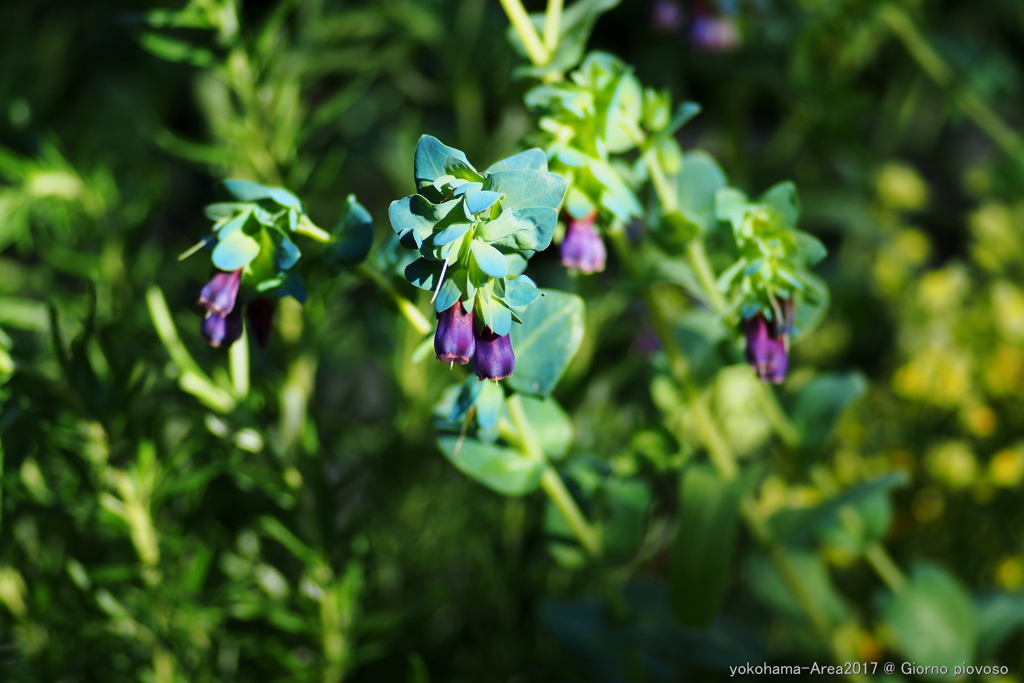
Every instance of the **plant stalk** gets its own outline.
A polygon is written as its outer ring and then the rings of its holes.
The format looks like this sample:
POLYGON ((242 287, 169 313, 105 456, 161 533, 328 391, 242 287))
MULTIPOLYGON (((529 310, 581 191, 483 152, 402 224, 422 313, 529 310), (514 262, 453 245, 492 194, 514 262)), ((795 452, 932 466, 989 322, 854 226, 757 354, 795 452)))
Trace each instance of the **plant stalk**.
POLYGON ((532 63, 537 66, 542 66, 548 63, 550 56, 541 39, 534 25, 520 0, 499 0, 510 22, 523 44, 532 63))
POLYGON ((553 55, 558 45, 561 25, 561 18, 563 7, 563 0, 548 0, 546 11, 544 29, 544 46, 549 56, 553 55))
POLYGON ((545 468, 540 481, 541 487, 569 525, 580 544, 592 559, 600 559, 601 551, 600 537, 586 519, 555 469, 551 466, 539 444, 527 418, 519 396, 514 393, 507 398, 506 404, 524 454, 531 459, 544 463, 545 468))

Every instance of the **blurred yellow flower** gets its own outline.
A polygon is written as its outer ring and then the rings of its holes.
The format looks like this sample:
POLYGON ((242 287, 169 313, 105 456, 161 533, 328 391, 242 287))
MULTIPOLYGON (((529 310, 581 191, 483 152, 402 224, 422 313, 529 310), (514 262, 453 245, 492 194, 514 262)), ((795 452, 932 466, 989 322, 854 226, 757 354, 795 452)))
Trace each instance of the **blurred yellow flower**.
POLYGON ((962 489, 973 483, 978 475, 976 457, 966 442, 962 441, 946 441, 932 448, 926 458, 926 468, 932 478, 954 489, 962 489))
POLYGON ((1024 563, 1019 556, 1011 556, 1005 558, 998 563, 995 572, 995 577, 996 581, 1001 587, 1012 590, 1020 589, 1024 584, 1024 563))
POLYGON ((880 199, 887 207, 897 210, 920 210, 927 205, 929 197, 929 187, 914 168, 898 162, 888 162, 881 167, 876 178, 876 190, 880 199))
POLYGON ((965 427, 973 434, 980 437, 984 437, 990 435, 994 430, 997 424, 997 416, 994 410, 989 406, 982 404, 976 404, 969 406, 964 406, 961 412, 960 418, 965 427))
POLYGON ((940 345, 934 345, 920 350, 905 364, 897 370, 894 379, 894 386, 897 392, 906 397, 941 406, 952 407, 961 404, 966 398, 970 385, 970 359, 959 351, 940 345))
POLYGON ((970 229, 975 241, 972 245, 972 256, 975 262, 983 268, 995 272, 1001 271, 1005 265, 1020 257, 1021 243, 1018 237, 1018 231, 1014 229, 1015 211, 1002 204, 990 204, 975 211, 970 218, 970 229))
POLYGON ((993 456, 989 463, 988 470, 988 478, 992 484, 1008 488, 1018 486, 1024 478, 1024 444, 1019 443, 1014 446, 1000 451, 993 456))
POLYGON ((1004 281, 998 281, 991 288, 991 301, 996 327, 1004 338, 1010 341, 1018 341, 1024 338, 1024 292, 1008 282, 1004 281))
POLYGON ((931 271, 922 276, 919 282, 917 292, 917 299, 921 306, 933 312, 941 312, 945 315, 949 313, 950 308, 957 307, 961 304, 970 287, 970 279, 962 264, 954 263, 943 268, 931 271))

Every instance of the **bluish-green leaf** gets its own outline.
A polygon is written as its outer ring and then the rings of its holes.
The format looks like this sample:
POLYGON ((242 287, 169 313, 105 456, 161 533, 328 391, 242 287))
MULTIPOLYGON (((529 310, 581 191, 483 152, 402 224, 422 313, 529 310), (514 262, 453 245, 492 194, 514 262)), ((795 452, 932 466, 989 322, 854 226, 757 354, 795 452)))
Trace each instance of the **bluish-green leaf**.
POLYGON ((430 260, 423 258, 419 258, 408 265, 404 271, 406 279, 417 288, 432 291, 437 287, 437 279, 440 274, 442 266, 440 262, 430 260))
POLYGON ((482 190, 467 193, 466 198, 466 205, 467 213, 471 215, 476 214, 491 208, 497 202, 502 199, 502 194, 498 192, 482 190))
POLYGON ((778 213, 787 227, 795 227, 799 221, 800 211, 800 204, 795 185, 790 181, 785 181, 775 185, 764 193, 759 201, 768 205, 778 213))
POLYGON ((488 175, 485 188, 507 195, 502 203, 504 208, 523 209, 541 207, 557 209, 563 200, 567 187, 566 181, 559 175, 545 171, 525 169, 499 172, 488 175))
POLYGON ((225 271, 233 271, 246 266, 260 253, 259 243, 240 229, 229 233, 219 240, 212 253, 213 264, 218 268, 225 271))
POLYGON ((434 225, 437 221, 436 207, 419 195, 412 195, 392 202, 389 207, 389 219, 396 234, 401 238, 404 245, 410 248, 419 248, 432 233, 434 225), (410 238, 414 244, 407 243, 410 238))
POLYGON ((524 275, 521 275, 507 280, 504 299, 510 306, 515 307, 527 306, 541 296, 541 291, 529 277, 524 275))
POLYGON ((547 464, 527 457, 516 450, 483 443, 473 438, 444 437, 439 440, 439 446, 447 458, 455 467, 474 480, 501 494, 508 496, 520 496, 530 493, 536 489, 547 464))
POLYGON ((496 278, 501 278, 507 275, 507 264, 502 254, 492 246, 480 240, 472 240, 470 247, 474 262, 479 269, 488 276, 496 278))
POLYGON ((688 153, 684 158, 682 172, 678 175, 679 211, 703 232, 710 230, 718 220, 716 213, 716 196, 718 191, 728 186, 725 175, 714 159, 708 154, 700 150, 688 153))
POLYGON ((477 379, 477 383, 483 385, 476 402, 477 414, 477 421, 481 428, 488 429, 495 425, 500 417, 504 401, 504 391, 497 382, 481 382, 477 379))
POLYGON ((700 105, 694 102, 687 101, 680 104, 664 132, 664 134, 673 135, 681 128, 700 113, 702 109, 700 105))
POLYGON ((323 256, 325 265, 331 275, 337 275, 343 267, 359 264, 366 259, 373 244, 373 225, 371 215, 356 199, 354 195, 348 195, 346 202, 346 207, 332 234, 331 241, 325 246, 323 256))
POLYGON ((300 257, 302 253, 292 240, 282 233, 278 232, 275 236, 274 265, 275 270, 279 272, 286 271, 293 267, 300 257))
POLYGON ((674 613, 686 625, 699 628, 707 626, 718 611, 732 575, 736 533, 739 525, 740 487, 736 484, 723 482, 709 465, 697 464, 684 469, 680 485, 680 499, 681 507, 677 534, 674 541, 670 560, 669 583, 671 605, 674 613))
POLYGON ((536 170, 547 171, 547 155, 542 149, 536 148, 532 148, 516 154, 495 163, 485 170, 485 174, 491 174, 503 171, 518 170, 536 170))
POLYGON ((542 290, 543 296, 518 312, 524 324, 512 327, 511 338, 517 361, 515 372, 508 381, 514 390, 542 397, 551 393, 580 346, 584 331, 584 301, 578 296, 555 290, 542 290))
MULTIPOLYGON (((951 670, 956 665, 963 663, 973 664, 976 648, 977 628, 976 617, 971 599, 959 582, 945 570, 935 565, 923 564, 914 568, 907 582, 898 593, 885 597, 883 609, 885 622, 901 654, 910 660, 931 666, 946 666, 951 670)), ((935 680, 948 679, 948 676, 928 675, 922 677, 935 680)))
POLYGON ((652 501, 652 494, 647 484, 638 479, 622 479, 609 477, 603 484, 603 511, 600 527, 602 549, 605 560, 611 563, 623 563, 632 560, 643 541, 648 514, 652 501))
POLYGON ((441 143, 438 139, 428 135, 423 135, 419 140, 416 148, 414 160, 414 176, 417 189, 424 184, 430 184, 436 179, 448 173, 445 169, 445 163, 451 156, 461 160, 468 166, 469 162, 464 153, 441 143))
POLYGON ((430 241, 433 246, 442 246, 453 242, 463 237, 469 231, 472 226, 467 223, 456 223, 444 228, 433 235, 430 241))
POLYGON ((250 181, 240 180, 226 180, 224 184, 228 191, 239 200, 244 202, 257 201, 265 199, 270 199, 282 206, 302 210, 302 204, 296 196, 284 188, 264 186, 250 181))
POLYGON ((439 312, 446 310, 462 297, 462 291, 457 282, 451 277, 446 277, 440 288, 434 301, 434 311, 439 312))
POLYGON ((567 454, 574 437, 574 431, 572 422, 569 416, 554 398, 539 399, 521 393, 519 397, 528 422, 543 452, 551 459, 555 461, 560 460, 567 454))
POLYGON ((491 314, 489 326, 496 335, 503 336, 511 333, 512 324, 511 311, 499 300, 492 298, 490 309, 491 314))

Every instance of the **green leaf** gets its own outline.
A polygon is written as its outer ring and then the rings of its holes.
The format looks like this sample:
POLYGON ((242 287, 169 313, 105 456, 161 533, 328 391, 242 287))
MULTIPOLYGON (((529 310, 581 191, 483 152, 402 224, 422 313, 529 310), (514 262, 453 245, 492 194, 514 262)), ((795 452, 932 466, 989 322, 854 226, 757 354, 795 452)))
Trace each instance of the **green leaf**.
POLYGON ((530 209, 540 207, 556 210, 560 205, 567 189, 567 180, 556 174, 539 170, 524 169, 498 172, 488 175, 485 186, 486 188, 506 195, 502 203, 503 208, 520 209, 530 209))
POLYGON ((508 271, 507 264, 502 254, 492 246, 480 240, 473 239, 470 246, 474 264, 485 274, 494 278, 502 278, 506 276, 508 271))
POLYGON ((547 156, 543 149, 536 148, 532 148, 506 158, 493 164, 485 171, 485 175, 503 171, 520 170, 534 170, 547 171, 547 156))
MULTIPOLYGON (((909 476, 903 472, 893 472, 855 486, 832 498, 812 507, 797 509, 783 509, 775 513, 768 521, 774 536, 789 543, 799 543, 809 540, 814 534, 828 533, 830 529, 843 523, 840 514, 842 508, 849 507, 857 511, 871 510, 879 500, 887 503, 892 490, 906 486, 909 482, 909 476)), ((879 523, 864 529, 865 537, 862 542, 881 539, 888 525, 886 519, 884 524, 879 523)))
POLYGON ((1024 621, 1024 595, 1017 593, 994 593, 975 597, 974 604, 978 633, 977 642, 977 658, 981 661, 992 658, 1006 639, 1019 629, 1024 621))
POLYGON ((449 158, 454 158, 464 163, 467 167, 472 168, 464 153, 459 150, 446 146, 437 139, 428 135, 424 135, 419 139, 414 156, 414 177, 417 188, 433 183, 437 178, 448 174, 445 165, 449 158))
POLYGON ((168 61, 185 63, 199 67, 210 67, 215 61, 214 55, 208 50, 196 47, 186 42, 178 40, 153 32, 146 32, 141 36, 140 41, 142 47, 158 57, 168 61))
MULTIPOLYGON (((829 624, 835 624, 845 619, 849 612, 849 608, 835 587, 823 559, 813 552, 802 550, 783 549, 787 562, 802 586, 829 624)), ((766 555, 759 554, 749 557, 743 570, 748 584, 755 595, 764 603, 778 612, 794 620, 806 623, 807 616, 786 582, 779 573, 776 565, 766 555)))
POLYGON ((521 393, 519 397, 529 424, 542 450, 553 461, 561 460, 568 452, 574 437, 574 429, 570 418, 554 398, 538 399, 521 393))
POLYGON ((601 541, 604 558, 611 563, 623 563, 631 560, 642 543, 652 496, 648 487, 642 480, 609 478, 604 483, 603 513, 600 525, 601 541))
POLYGON ((476 403, 477 413, 477 421, 482 429, 489 429, 496 424, 501 414, 504 403, 504 391, 497 382, 481 382, 477 380, 478 384, 484 385, 478 396, 476 403))
POLYGON ((721 188, 716 194, 715 208, 716 217, 720 220, 729 221, 735 230, 739 230, 748 207, 747 197, 740 191, 730 187, 721 188))
POLYGON ((323 257, 326 268, 332 276, 336 276, 344 267, 356 265, 365 260, 372 246, 374 235, 372 219, 369 213, 356 199, 355 195, 348 195, 346 202, 346 206, 338 224, 333 231, 331 240, 324 248, 323 257))
MULTIPOLYGON (((884 618, 900 652, 908 659, 931 666, 946 666, 951 670, 955 665, 974 662, 977 633, 976 619, 971 599, 958 581, 942 568, 927 563, 915 567, 908 581, 898 593, 886 597, 883 603, 884 618)), ((923 677, 937 680, 949 676, 925 675, 923 677)))
MULTIPOLYGON (((498 217, 493 220, 482 222, 477 233, 480 238, 489 243, 497 242, 524 228, 536 232, 536 226, 532 223, 520 221, 512 210, 504 210, 498 217)), ((534 244, 538 241, 534 235, 534 244)))
POLYGON ((224 184, 228 191, 240 201, 245 202, 250 202, 269 199, 286 208, 294 208, 302 212, 302 204, 296 196, 284 188, 264 186, 250 181, 240 180, 225 180, 224 184))
POLYGON ((437 279, 440 275, 442 265, 439 261, 434 261, 423 258, 418 258, 407 266, 404 272, 406 279, 415 287, 429 291, 433 291, 437 286, 437 279))
POLYGON ((542 295, 540 290, 528 276, 520 275, 520 276, 509 278, 506 285, 504 300, 509 306, 516 307, 522 307, 530 304, 542 295))
POLYGON ((502 194, 494 191, 481 190, 472 192, 466 194, 466 210, 469 215, 473 215, 491 208, 497 202, 502 199, 502 194))
POLYGON ((800 300, 796 308, 796 317, 797 339, 813 330, 824 319, 830 304, 830 291, 826 282, 821 278, 806 270, 797 271, 796 275, 804 285, 804 290, 800 296, 800 300))
POLYGON ((827 250, 823 244, 814 236, 802 231, 794 230, 791 235, 796 244, 798 258, 806 268, 815 265, 827 256, 827 250))
POLYGON ((669 583, 671 607, 678 618, 686 625, 699 628, 707 626, 715 616, 723 599, 732 573, 736 534, 739 522, 740 488, 736 483, 729 484, 721 480, 710 466, 695 463, 684 470, 680 485, 680 499, 682 508, 679 515, 679 523, 670 558, 669 583))
POLYGON ((801 449, 810 454, 820 455, 829 436, 842 412, 856 399, 865 393, 868 385, 865 377, 860 372, 820 374, 799 389, 793 401, 793 407, 790 413, 793 417, 794 425, 802 435, 801 449))
POLYGON ((460 422, 476 404, 478 398, 486 385, 491 383, 485 382, 481 382, 474 376, 469 376, 459 389, 449 414, 446 418, 448 422, 460 422))
POLYGON ((687 123, 695 117, 702 111, 702 107, 698 103, 687 101, 681 103, 678 107, 667 127, 662 134, 672 136, 687 123))
POLYGON ((274 267, 277 272, 281 272, 286 271, 293 267, 300 257, 301 252, 297 246, 286 235, 279 231, 272 231, 275 246, 274 253, 274 267))
POLYGON ((508 382, 512 388, 523 393, 544 397, 551 393, 580 346, 584 331, 584 302, 579 296, 555 290, 542 290, 543 296, 519 312, 523 324, 512 329, 511 338, 517 361, 515 372, 508 382))
POLYGON ((508 496, 520 496, 530 493, 536 489, 546 464, 526 457, 520 451, 484 443, 472 438, 444 437, 439 440, 439 447, 451 463, 462 472, 479 483, 501 494, 508 496))
POLYGON ((795 227, 799 221, 800 211, 800 204, 795 185, 790 181, 785 181, 775 185, 764 193, 758 201, 766 204, 776 211, 782 219, 785 226, 790 227, 795 227))
POLYGON ((411 248, 419 248, 433 233, 434 224, 438 221, 438 214, 437 207, 420 195, 412 195, 392 202, 389 207, 389 219, 395 232, 400 238, 404 246, 411 248), (409 244, 410 239, 414 244, 409 244))
POLYGON ((679 209, 688 220, 698 227, 701 232, 708 232, 718 220, 716 213, 716 194, 728 185, 725 175, 714 159, 709 154, 698 150, 687 154, 684 158, 682 171, 677 178, 679 201, 679 209))
POLYGON ((219 240, 212 253, 213 264, 218 268, 225 271, 233 271, 246 266, 260 253, 260 247, 256 240, 241 230, 234 230, 219 240))

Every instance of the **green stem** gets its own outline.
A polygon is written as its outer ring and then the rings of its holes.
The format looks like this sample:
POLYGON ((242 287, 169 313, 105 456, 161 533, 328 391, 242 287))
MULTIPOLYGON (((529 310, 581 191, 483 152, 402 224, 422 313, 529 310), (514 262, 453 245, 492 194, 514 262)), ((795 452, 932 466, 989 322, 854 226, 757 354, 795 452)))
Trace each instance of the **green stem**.
POLYGON ((899 593, 906 583, 906 578, 902 571, 883 546, 876 542, 867 546, 865 550, 865 558, 877 574, 893 593, 899 593))
POLYGON ((247 331, 243 330, 242 336, 229 348, 229 360, 230 374, 233 388, 237 397, 243 398, 248 394, 250 383, 250 364, 248 338, 247 331))
POLYGON ((536 66, 546 65, 550 56, 539 36, 533 23, 520 0, 500 0, 504 10, 510 22, 523 44, 532 63, 536 66))
POLYGON ((598 559, 601 554, 600 537, 587 521, 558 474, 550 465, 528 421, 519 396, 514 393, 507 398, 506 404, 518 437, 518 441, 524 453, 529 458, 545 464, 540 484, 543 489, 570 527, 580 544, 591 558, 598 559))
POLYGON ((777 396, 769 384, 758 381, 758 393, 765 413, 769 421, 786 446, 794 448, 801 442, 799 433, 783 410, 777 396))
POLYGON ((881 10, 881 17, 900 40, 916 62, 939 86, 951 90, 954 99, 965 113, 999 146, 1009 155, 1024 163, 1024 140, 982 99, 972 90, 965 86, 956 84, 954 71, 924 37, 911 18, 904 10, 893 5, 888 5, 881 10))
POLYGON ((394 287, 381 273, 364 263, 354 267, 355 272, 373 282, 392 299, 399 311, 420 334, 425 335, 432 333, 434 328, 414 303, 397 291, 394 287))
MULTIPOLYGON (((433 332, 433 326, 420 311, 414 303, 397 291, 393 285, 378 271, 365 263, 354 266, 354 271, 361 276, 373 282, 392 299, 399 311, 420 334, 425 335, 433 332)), ((314 224, 307 217, 303 216, 298 225, 295 232, 315 240, 321 243, 326 243, 331 240, 331 235, 314 224)))
POLYGON ((563 0, 548 0, 545 19, 544 30, 544 46, 550 57, 555 51, 558 45, 560 29, 561 18, 563 7, 563 0))

